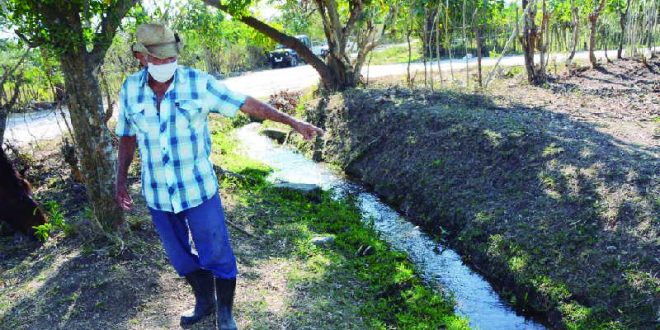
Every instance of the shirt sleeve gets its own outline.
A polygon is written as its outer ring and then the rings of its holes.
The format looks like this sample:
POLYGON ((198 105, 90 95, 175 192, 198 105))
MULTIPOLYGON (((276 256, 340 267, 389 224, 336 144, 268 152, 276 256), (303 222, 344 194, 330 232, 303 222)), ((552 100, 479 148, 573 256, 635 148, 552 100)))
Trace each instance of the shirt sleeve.
POLYGON ((225 85, 212 76, 208 74, 207 91, 207 95, 210 112, 218 113, 228 117, 234 117, 241 106, 245 103, 247 96, 241 93, 229 90, 225 85))
POLYGON ((135 136, 136 134, 134 129, 126 114, 128 107, 126 92, 126 83, 124 83, 120 91, 119 98, 119 111, 117 120, 117 124, 115 128, 115 132, 117 136, 121 137, 126 136, 135 136))

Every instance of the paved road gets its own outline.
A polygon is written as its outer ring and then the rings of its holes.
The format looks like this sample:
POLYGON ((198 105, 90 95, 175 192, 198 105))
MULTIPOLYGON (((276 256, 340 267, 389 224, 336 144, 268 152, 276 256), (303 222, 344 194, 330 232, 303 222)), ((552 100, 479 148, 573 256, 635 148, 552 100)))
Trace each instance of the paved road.
MULTIPOLYGON (((302 90, 319 82, 319 77, 315 70, 308 65, 291 68, 286 68, 253 72, 237 77, 229 78, 224 81, 229 88, 256 97, 266 97, 281 90, 302 90)), ((5 136, 6 140, 14 143, 23 144, 29 143, 42 139, 49 139, 60 135, 66 128, 61 115, 50 111, 27 114, 12 114, 8 120, 5 136)), ((407 63, 364 67, 363 74, 372 78, 396 75, 401 75, 407 73, 407 63)), ((441 60, 440 64, 443 71, 449 71, 451 66, 455 70, 465 69, 466 61, 457 59, 450 64, 450 60, 441 60)), ((522 56, 507 56, 502 59, 500 65, 507 66, 521 65, 525 62, 522 56)), ((495 64, 497 58, 483 58, 483 66, 491 66, 495 64)), ((423 71, 423 63, 411 63, 411 71, 423 71)), ((563 64, 566 55, 552 55, 550 60, 554 59, 563 64)), ((587 59, 587 52, 577 52, 576 59, 587 59)), ((476 59, 470 59, 467 63, 472 69, 476 64, 476 59)), ((596 52, 597 57, 604 57, 604 52, 596 52)), ((433 68, 437 71, 437 62, 433 62, 433 68)))
MULTIPOLYGON (((257 97, 267 96, 284 89, 295 90, 300 90, 308 87, 318 82, 319 77, 315 70, 308 65, 298 67, 270 70, 255 72, 238 77, 230 78, 225 81, 229 88, 257 97)), ((392 64, 367 67, 363 68, 363 75, 367 75, 371 78, 405 74, 407 71, 407 64, 404 63, 400 64, 392 64)), ((451 66, 455 70, 465 69, 467 61, 458 59, 453 61, 445 60, 440 61, 442 70, 449 72, 451 66)), ((508 56, 501 59, 500 66, 511 66, 524 64, 523 56, 508 56)), ((491 66, 495 64, 497 58, 484 58, 482 62, 482 66, 491 66)), ((413 63, 411 66, 411 72, 418 71, 423 72, 424 67, 422 63, 413 63)), ((566 55, 553 55, 550 60, 555 59, 562 65, 566 55)), ((582 59, 588 59, 588 52, 578 52, 575 58, 582 59)), ((473 69, 476 65, 476 58, 468 60, 468 65, 473 69)), ((603 52, 596 52, 597 57, 604 57, 603 52)), ((433 69, 437 72, 437 61, 433 63, 433 69)))

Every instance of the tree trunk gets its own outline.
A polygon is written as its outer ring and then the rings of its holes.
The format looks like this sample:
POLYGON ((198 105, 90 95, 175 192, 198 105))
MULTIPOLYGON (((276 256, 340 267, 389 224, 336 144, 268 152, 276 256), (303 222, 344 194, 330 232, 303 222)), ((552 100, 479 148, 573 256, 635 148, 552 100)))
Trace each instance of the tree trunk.
POLYGON ((575 3, 575 0, 571 0, 571 7, 572 17, 573 31, 571 47, 569 56, 567 57, 566 64, 568 70, 571 75, 573 71, 572 65, 572 61, 575 55, 578 42, 579 34, 579 10, 575 3))
POLYGON ((412 56, 411 45, 411 41, 410 37, 412 32, 412 20, 410 20, 407 32, 406 33, 406 37, 408 50, 407 71, 407 82, 409 87, 412 88, 412 78, 410 69, 411 67, 411 60, 412 56))
POLYGON ((609 38, 609 33, 607 29, 604 29, 604 40, 603 44, 604 48, 604 55, 608 63, 609 63, 613 62, 609 59, 608 54, 609 41, 608 36, 609 38))
POLYGON ((659 14, 658 11, 658 2, 653 2, 651 7, 649 11, 652 11, 649 15, 648 39, 648 48, 650 52, 650 58, 654 58, 656 56, 654 51, 655 49, 655 33, 659 14))
POLYGON ((359 81, 359 77, 360 71, 354 71, 354 67, 349 64, 351 63, 346 63, 343 59, 339 59, 333 55, 329 54, 327 58, 327 65, 333 73, 332 75, 336 77, 335 81, 329 86, 333 86, 328 90, 342 90, 353 87, 357 86, 359 81))
POLYGON ((438 6, 436 12, 436 19, 434 27, 433 27, 435 31, 435 38, 436 48, 435 46, 436 53, 436 57, 438 70, 440 82, 440 86, 442 89, 443 85, 443 77, 440 59, 441 59, 440 52, 440 28, 438 23, 440 14, 441 12, 442 1, 438 1, 438 6))
POLYGON ((483 88, 482 71, 482 45, 481 38, 480 25, 478 21, 477 20, 477 24, 474 24, 475 28, 474 29, 476 40, 477 65, 478 71, 478 82, 479 88, 483 88))
POLYGON ((546 56, 548 52, 549 36, 549 14, 547 11, 546 0, 543 0, 542 5, 542 18, 540 28, 540 32, 538 35, 537 40, 539 52, 539 67, 536 73, 537 77, 537 82, 539 83, 546 80, 547 73, 546 72, 547 64, 547 60, 546 56))
POLYGON ((597 6, 593 12, 589 15, 590 27, 589 53, 589 59, 593 69, 598 66, 597 60, 594 53, 596 45, 597 22, 603 8, 605 4, 605 0, 600 0, 597 6))
POLYGON ((535 20, 536 11, 535 7, 536 5, 532 0, 531 4, 528 0, 522 0, 523 20, 523 35, 521 40, 524 56, 525 66, 529 82, 532 84, 538 84, 540 83, 534 63, 534 54, 537 42, 538 32, 535 20))
POLYGON ((619 20, 621 31, 617 53, 617 59, 623 59, 622 55, 625 37, 627 20, 626 20, 630 6, 631 0, 627 0, 625 10, 619 12, 620 16, 620 20, 619 20))
POLYGON ((466 4, 467 0, 463 0, 462 13, 462 22, 463 36, 463 40, 465 52, 466 77, 466 87, 470 88, 469 87, 469 72, 468 51, 467 37, 466 16, 466 4))
POLYGON ((449 0, 446 0, 445 3, 445 26, 444 24, 445 30, 445 46, 448 52, 450 68, 450 73, 452 81, 453 83, 454 77, 452 51, 452 49, 450 37, 448 28, 449 24, 449 0))
MULTIPOLYGON (((517 5, 516 4, 515 13, 515 28, 514 26, 515 31, 520 31, 519 22, 519 14, 517 5)), ((517 51, 516 44, 514 41, 513 46, 513 52, 516 53, 517 51)))
POLYGON ((114 105, 114 100, 113 102, 111 93, 110 89, 110 86, 108 82, 104 72, 101 70, 99 70, 99 74, 102 85, 102 90, 105 90, 106 98, 106 102, 107 108, 104 113, 104 122, 107 126, 108 121, 112 118, 114 105))
POLYGON ((83 48, 73 53, 66 52, 61 55, 60 60, 68 94, 67 101, 75 136, 81 157, 81 165, 90 205, 97 220, 106 231, 112 231, 113 227, 123 221, 123 213, 115 201, 114 197, 115 187, 115 157, 110 133, 104 122, 104 111, 102 103, 102 95, 97 74, 100 67, 83 48))
MULTIPOLYGON (((431 48, 430 47, 431 45, 429 33, 429 26, 428 21, 429 17, 428 12, 428 7, 424 6, 424 13, 425 21, 422 29, 423 39, 424 40, 423 45, 422 59, 424 68, 424 88, 428 87, 429 81, 429 77, 428 70, 427 66, 428 54, 431 48)), ((430 88, 433 89, 433 87, 430 88)))
POLYGON ((6 128, 6 124, 8 116, 8 113, 4 109, 0 109, 0 148, 2 148, 2 145, 4 141, 4 135, 6 128))

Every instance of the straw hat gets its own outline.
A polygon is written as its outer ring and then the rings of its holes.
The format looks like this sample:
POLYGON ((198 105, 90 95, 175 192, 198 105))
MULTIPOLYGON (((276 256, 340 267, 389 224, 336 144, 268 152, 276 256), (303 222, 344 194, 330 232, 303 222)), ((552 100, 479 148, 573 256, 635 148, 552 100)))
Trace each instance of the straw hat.
POLYGON ((177 56, 182 46, 182 43, 178 35, 162 24, 156 23, 150 23, 146 24, 143 24, 137 27, 136 36, 137 34, 137 42, 131 46, 131 50, 156 57, 162 59, 177 56))

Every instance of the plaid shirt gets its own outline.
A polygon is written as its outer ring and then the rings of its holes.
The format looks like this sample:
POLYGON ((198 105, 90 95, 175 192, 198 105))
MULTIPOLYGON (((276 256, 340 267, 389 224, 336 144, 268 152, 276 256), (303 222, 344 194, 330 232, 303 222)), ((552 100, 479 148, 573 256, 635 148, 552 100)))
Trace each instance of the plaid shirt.
POLYGON ((207 119, 209 112, 215 112, 232 118, 245 101, 246 96, 229 90, 215 78, 203 72, 190 68, 179 66, 176 71, 174 79, 165 93, 158 111, 155 92, 147 85, 147 73, 146 69, 129 76, 123 84, 120 93, 120 104, 116 132, 117 136, 137 136, 141 160, 141 173, 142 191, 149 207, 153 209, 178 213, 182 211, 199 205, 217 194, 217 179, 210 160, 211 144, 207 119))

